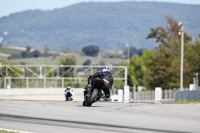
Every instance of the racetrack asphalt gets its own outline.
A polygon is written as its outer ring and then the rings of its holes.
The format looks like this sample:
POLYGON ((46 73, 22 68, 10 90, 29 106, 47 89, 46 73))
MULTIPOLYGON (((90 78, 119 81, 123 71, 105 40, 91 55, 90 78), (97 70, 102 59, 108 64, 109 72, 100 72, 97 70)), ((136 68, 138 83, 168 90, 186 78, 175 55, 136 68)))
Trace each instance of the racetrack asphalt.
POLYGON ((81 102, 50 101, 32 101, 10 100, 0 100, 0 128, 39 133, 80 133, 122 133, 126 132, 131 133, 200 133, 200 105, 178 104, 167 104, 133 103, 121 103, 99 102, 93 104, 92 107, 83 107, 81 102))

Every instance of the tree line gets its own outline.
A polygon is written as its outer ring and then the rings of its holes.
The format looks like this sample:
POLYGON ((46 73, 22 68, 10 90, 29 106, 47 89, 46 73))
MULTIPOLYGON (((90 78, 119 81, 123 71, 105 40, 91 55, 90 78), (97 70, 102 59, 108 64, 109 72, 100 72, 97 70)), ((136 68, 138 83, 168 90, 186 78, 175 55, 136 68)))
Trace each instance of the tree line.
MULTIPOLYGON (((138 49, 134 46, 129 46, 131 47, 127 47, 123 50, 123 54, 125 57, 125 59, 127 59, 135 55, 142 56, 143 53, 145 49, 143 48, 138 49), (127 54, 129 50, 129 54, 131 55, 127 55, 127 54)), ((100 50, 99 46, 93 45, 89 45, 87 46, 86 46, 82 48, 82 52, 86 55, 91 56, 97 56, 100 51, 100 50)), ((119 57, 121 58, 123 57, 113 54, 112 54, 108 56, 110 57, 108 58, 115 58, 117 56, 118 59, 119 57)))
MULTIPOLYGON (((132 86, 133 84, 143 86, 149 89, 153 89, 156 87, 161 87, 164 89, 171 89, 180 87, 180 68, 181 46, 181 37, 178 33, 180 32, 181 26, 174 18, 170 16, 166 16, 166 17, 168 23, 168 27, 162 27, 152 28, 150 33, 146 39, 155 39, 160 45, 152 50, 145 50, 142 56, 133 56, 130 60, 130 64, 128 67, 128 83, 132 86)), ((183 86, 187 89, 193 80, 194 73, 200 72, 200 34, 198 39, 193 43, 192 40, 185 32, 184 35, 184 69, 183 73, 184 73, 183 79, 184 83, 183 86)), ((122 65, 126 65, 125 61, 122 65)))
POLYGON ((29 46, 27 46, 25 51, 23 51, 19 54, 12 54, 10 58, 9 56, 9 59, 13 59, 24 58, 33 58, 44 57, 48 57, 54 55, 49 53, 49 48, 47 48, 47 47, 43 49, 43 52, 40 52, 40 51, 36 49, 37 50, 31 50, 31 47, 29 46))

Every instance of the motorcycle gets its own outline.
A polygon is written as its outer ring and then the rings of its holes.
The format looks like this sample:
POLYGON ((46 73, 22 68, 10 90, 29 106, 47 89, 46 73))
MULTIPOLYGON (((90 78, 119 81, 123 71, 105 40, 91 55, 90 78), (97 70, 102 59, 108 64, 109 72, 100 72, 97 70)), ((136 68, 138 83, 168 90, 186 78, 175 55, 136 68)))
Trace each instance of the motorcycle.
POLYGON ((91 106, 91 105, 99 100, 104 97, 104 94, 101 88, 103 88, 104 84, 104 81, 100 79, 98 79, 94 81, 93 85, 92 85, 90 80, 90 84, 89 84, 85 87, 84 96, 83 106, 91 106))

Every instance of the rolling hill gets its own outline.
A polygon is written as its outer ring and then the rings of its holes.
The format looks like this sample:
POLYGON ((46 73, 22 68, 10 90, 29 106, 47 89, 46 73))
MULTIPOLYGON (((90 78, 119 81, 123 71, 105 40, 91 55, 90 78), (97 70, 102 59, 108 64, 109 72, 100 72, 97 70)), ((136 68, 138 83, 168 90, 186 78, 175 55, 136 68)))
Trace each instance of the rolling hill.
POLYGON ((29 10, 13 14, 0 18, 0 38, 4 40, 0 43, 15 46, 30 46, 34 48, 40 49, 44 47, 48 47, 53 50, 74 49, 80 49, 87 45, 92 44, 98 45, 102 49, 110 49, 115 50, 124 48, 126 43, 128 43, 132 46, 136 46, 138 48, 145 48, 150 49, 155 46, 154 40, 146 40, 146 38, 150 32, 150 28, 154 28, 160 26, 167 26, 165 15, 171 15, 177 20, 179 20, 183 22, 186 32, 195 39, 200 32, 200 5, 172 4, 174 3, 145 2, 88 2, 86 3, 81 3, 66 7, 49 11, 35 10, 29 10))

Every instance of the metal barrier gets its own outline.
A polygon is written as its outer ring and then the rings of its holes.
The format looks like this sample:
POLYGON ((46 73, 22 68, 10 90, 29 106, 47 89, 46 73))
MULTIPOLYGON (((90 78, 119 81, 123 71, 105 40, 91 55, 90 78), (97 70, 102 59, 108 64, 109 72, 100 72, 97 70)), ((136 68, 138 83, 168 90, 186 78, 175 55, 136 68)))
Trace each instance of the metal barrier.
MULTIPOLYGON (((69 85, 70 85, 76 88, 84 87, 87 83, 87 76, 88 76, 102 69, 103 66, 87 66, 67 65, 1 65, 0 68, 0 88, 8 89, 13 88, 64 88, 69 85)), ((112 74, 115 81, 123 81, 124 85, 127 85, 127 67, 125 66, 111 66, 110 68, 112 74)))
MULTIPOLYGON (((136 92, 134 93, 133 91, 133 96, 134 102, 155 102, 155 91, 142 91, 138 92, 136 92)), ((175 99, 175 95, 176 91, 172 90, 162 90, 162 101, 174 101, 175 99)))
POLYGON ((69 85, 69 84, 73 86, 77 86, 78 88, 77 83, 80 86, 87 83, 87 78, 69 78, 65 77, 59 78, 51 78, 46 77, 42 78, 26 77, 7 77, 3 78, 0 78, 0 82, 4 84, 3 86, 2 84, 0 88, 5 88, 9 89, 14 88, 64 88, 69 85))
POLYGON ((195 90, 191 91, 187 90, 185 91, 180 91, 176 92, 176 99, 174 100, 178 101, 182 101, 184 100, 191 101, 200 101, 200 90, 195 90))

